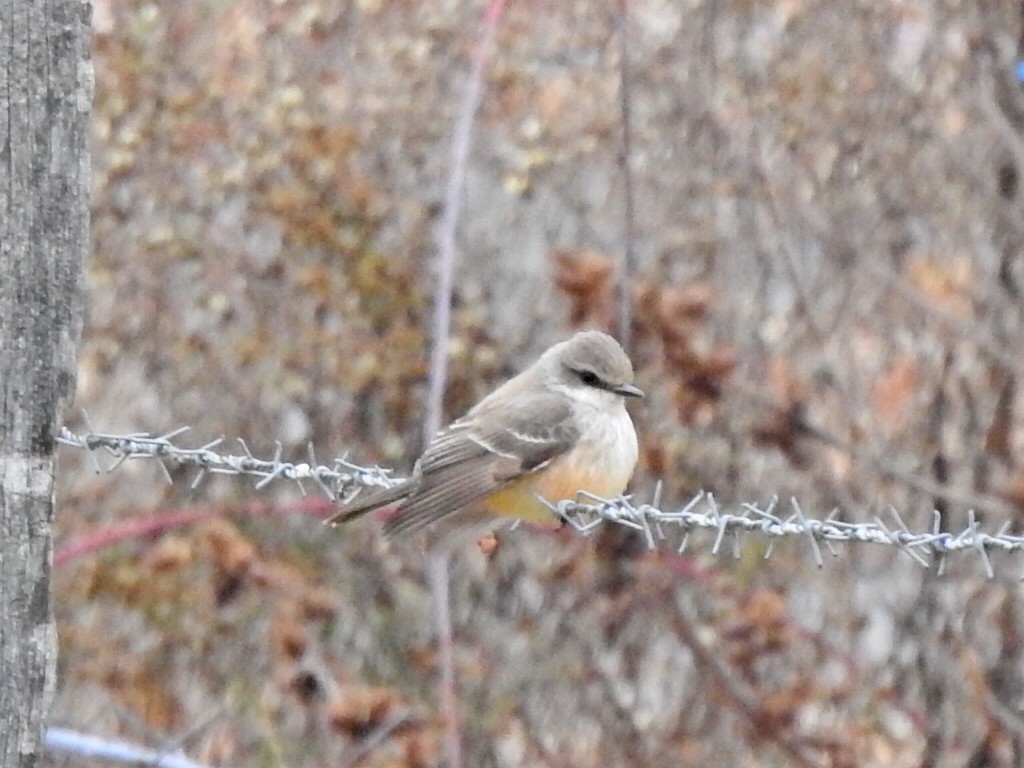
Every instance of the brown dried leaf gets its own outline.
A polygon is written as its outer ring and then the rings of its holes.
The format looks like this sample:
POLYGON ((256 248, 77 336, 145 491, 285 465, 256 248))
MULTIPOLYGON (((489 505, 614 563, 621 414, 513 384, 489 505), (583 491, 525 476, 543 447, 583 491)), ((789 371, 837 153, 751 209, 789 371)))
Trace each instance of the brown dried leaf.
POLYGON ((378 686, 351 685, 343 687, 339 692, 327 705, 327 718, 331 727, 338 731, 353 735, 359 735, 378 724, 401 705, 400 695, 394 689, 378 686))
POLYGON ((117 697, 125 706, 134 712, 150 727, 161 732, 171 732, 177 729, 181 714, 181 707, 179 701, 169 690, 166 681, 154 675, 140 663, 125 667, 121 667, 112 671, 107 681, 117 697))
POLYGON ((208 556, 217 568, 228 575, 238 575, 247 571, 254 561, 256 551, 254 546, 229 520, 217 519, 204 524, 200 531, 200 539, 208 556))
POLYGON ((268 632, 268 639, 271 647, 276 654, 288 660, 296 660, 302 656, 306 649, 308 642, 307 632, 296 616, 290 613, 281 613, 272 618, 268 632))
POLYGON ((586 250, 576 251, 563 250, 554 252, 552 256, 555 262, 554 284, 570 299, 570 322, 575 325, 588 321, 607 320, 612 307, 614 263, 611 258, 598 252, 586 250))
POLYGON ((673 339, 689 336, 699 322, 706 318, 715 296, 714 289, 707 283, 696 282, 678 286, 669 286, 661 290, 658 303, 658 313, 659 331, 664 339, 673 339))
POLYGON ((338 602, 336 596, 327 588, 320 586, 316 586, 308 589, 303 592, 300 602, 303 615, 307 620, 317 620, 328 621, 334 618, 338 610, 338 602))
POLYGON ((785 601, 782 595, 776 590, 767 588, 758 588, 749 594, 740 606, 739 613, 743 620, 762 627, 779 625, 788 623, 788 613, 785 601))
POLYGON ((971 262, 967 259, 942 260, 930 259, 921 257, 909 261, 906 267, 907 278, 916 289, 939 308, 961 317, 970 317, 972 308, 970 290, 974 282, 971 262))
POLYGON ((801 468, 809 466, 811 459, 802 436, 801 424, 803 420, 804 404, 798 400, 785 409, 773 409, 765 410, 764 415, 751 427, 750 434, 755 444, 767 447, 772 447, 782 452, 794 467, 801 468))
POLYGON ((404 738, 404 768, 426 768, 439 764, 440 748, 440 740, 438 732, 434 729, 421 727, 409 732, 404 738))
POLYGON ((1024 510, 1024 470, 1019 469, 1008 478, 997 484, 994 488, 994 493, 1019 509, 1024 510))
POLYGON ((193 547, 191 541, 177 536, 166 536, 156 543, 146 554, 142 565, 156 575, 169 573, 180 569, 191 563, 193 556, 193 547))
POLYGON ((906 423, 912 412, 908 406, 920 383, 919 369, 915 359, 908 357, 904 357, 894 361, 872 385, 870 399, 877 423, 889 433, 897 432, 906 423))

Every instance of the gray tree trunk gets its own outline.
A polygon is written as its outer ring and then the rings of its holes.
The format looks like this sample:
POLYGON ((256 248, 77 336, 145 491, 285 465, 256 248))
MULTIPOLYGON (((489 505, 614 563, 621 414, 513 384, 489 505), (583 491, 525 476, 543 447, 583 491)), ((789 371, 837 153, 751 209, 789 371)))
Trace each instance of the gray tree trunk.
POLYGON ((74 390, 77 342, 81 323, 81 272, 88 241, 88 138, 92 83, 88 49, 91 5, 87 0, 0 0, 0 767, 30 768, 39 764, 42 732, 55 684, 56 641, 50 598, 51 538, 55 437, 59 416, 74 390))

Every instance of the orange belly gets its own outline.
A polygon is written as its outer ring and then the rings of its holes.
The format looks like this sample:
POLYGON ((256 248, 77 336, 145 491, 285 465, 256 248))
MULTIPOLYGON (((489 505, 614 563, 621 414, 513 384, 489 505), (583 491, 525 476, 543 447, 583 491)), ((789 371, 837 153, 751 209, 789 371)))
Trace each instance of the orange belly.
POLYGON ((605 498, 620 495, 625 489, 634 469, 635 457, 582 456, 578 450, 571 455, 557 459, 545 468, 511 483, 482 500, 482 511, 491 516, 519 518, 527 522, 539 524, 558 524, 559 518, 537 498, 539 496, 553 503, 566 499, 576 499, 578 492, 583 491, 605 498))

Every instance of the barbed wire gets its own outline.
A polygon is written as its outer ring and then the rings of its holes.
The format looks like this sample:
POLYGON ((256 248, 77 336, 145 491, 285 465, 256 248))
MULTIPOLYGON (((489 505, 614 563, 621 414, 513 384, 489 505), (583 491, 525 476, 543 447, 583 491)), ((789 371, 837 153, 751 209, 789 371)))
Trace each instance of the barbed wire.
POLYGON ((334 459, 333 466, 318 465, 312 445, 309 446, 309 462, 295 463, 282 461, 283 446, 277 441, 274 456, 270 459, 257 458, 242 439, 237 439, 243 455, 220 454, 213 450, 226 442, 223 436, 195 448, 184 448, 171 441, 189 431, 191 427, 182 427, 157 437, 144 432, 119 435, 97 432, 90 427, 88 433, 79 435, 62 426, 58 443, 86 450, 90 453, 97 473, 112 472, 130 459, 158 459, 167 483, 174 483, 165 462, 178 466, 191 466, 200 469, 190 486, 197 487, 207 473, 254 476, 260 478, 256 485, 257 491, 277 479, 296 480, 304 494, 303 480, 314 480, 331 500, 343 498, 358 488, 369 487, 388 487, 399 482, 401 478, 392 478, 390 470, 379 467, 365 467, 348 462, 344 457, 334 459), (108 467, 101 467, 94 454, 102 448, 115 460, 108 467))
MULTIPOLYGON (((978 557, 989 579, 995 576, 990 552, 1024 552, 1024 535, 1011 533, 1008 520, 994 534, 983 531, 973 511, 968 513, 968 526, 956 533, 941 530, 941 514, 934 510, 931 530, 923 533, 910 530, 894 507, 890 507, 891 525, 876 516, 873 521, 856 523, 839 520, 837 508, 822 519, 806 516, 796 498, 790 499, 785 512, 776 496, 765 506, 743 502, 735 513, 723 510, 712 493, 700 491, 678 510, 662 510, 660 482, 650 504, 635 504, 630 496, 608 499, 581 492, 576 500, 542 501, 583 536, 606 524, 620 525, 643 535, 649 549, 673 547, 679 554, 685 551, 695 530, 715 533, 711 553, 718 555, 729 545, 734 556, 739 558, 744 534, 758 535, 769 541, 763 557, 770 557, 777 539, 796 539, 805 541, 818 568, 824 566, 823 547, 836 557, 836 543, 868 543, 896 547, 926 569, 934 563, 939 574, 943 573, 948 555, 972 554, 978 557), (682 535, 678 544, 671 544, 670 531, 682 535)), ((189 430, 187 426, 156 437, 146 433, 119 435, 96 432, 89 426, 89 432, 80 435, 62 427, 59 443, 88 451, 97 473, 110 472, 133 459, 157 459, 168 482, 173 482, 166 463, 199 469, 190 486, 196 487, 208 473, 255 476, 257 490, 280 478, 295 481, 305 494, 304 480, 313 480, 331 500, 345 499, 362 487, 389 487, 402 481, 385 468, 360 466, 343 457, 335 459, 330 466, 318 464, 311 445, 308 462, 296 463, 282 461, 283 448, 279 442, 271 459, 256 458, 242 439, 237 440, 243 453, 235 455, 215 452, 225 441, 224 436, 193 449, 180 446, 173 441, 189 430), (114 460, 102 468, 95 452, 103 451, 114 460)))

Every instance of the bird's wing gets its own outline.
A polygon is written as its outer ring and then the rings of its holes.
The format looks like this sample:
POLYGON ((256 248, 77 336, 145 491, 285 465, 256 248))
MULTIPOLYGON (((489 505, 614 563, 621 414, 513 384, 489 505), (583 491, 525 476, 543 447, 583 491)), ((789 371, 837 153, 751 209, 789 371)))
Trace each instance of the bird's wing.
POLYGON ((396 515, 385 526, 385 534, 390 535, 412 532, 460 511, 512 481, 541 468, 570 449, 575 444, 578 433, 570 404, 562 396, 545 394, 516 399, 458 421, 439 433, 418 462, 416 472, 418 482, 415 489, 400 505, 396 515))
POLYGON ((387 506, 408 496, 413 490, 415 486, 415 478, 387 488, 364 489, 340 509, 338 513, 327 519, 325 523, 332 526, 342 524, 387 506))

